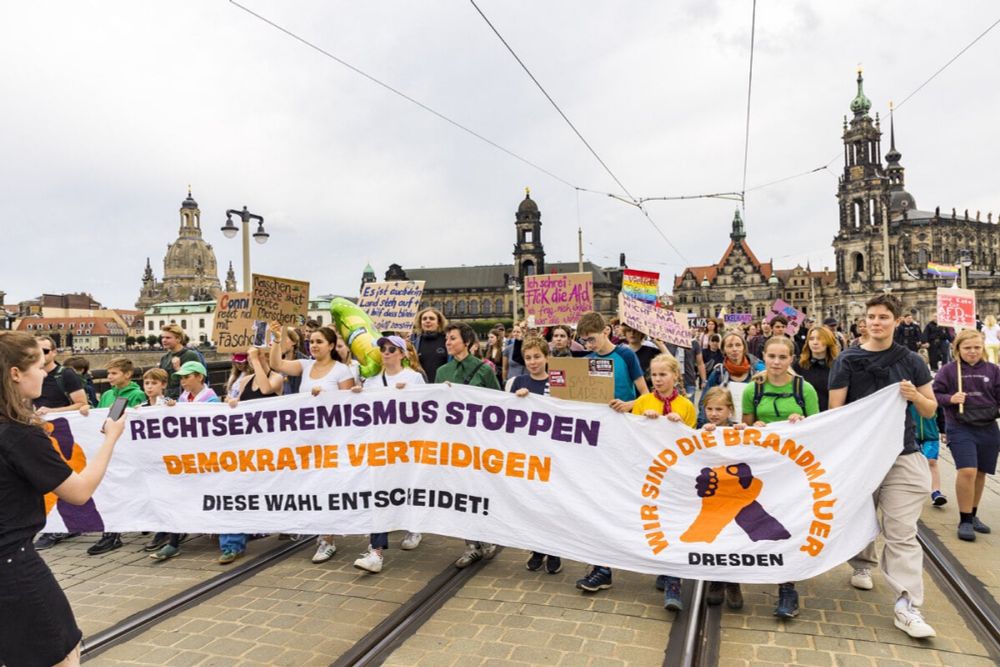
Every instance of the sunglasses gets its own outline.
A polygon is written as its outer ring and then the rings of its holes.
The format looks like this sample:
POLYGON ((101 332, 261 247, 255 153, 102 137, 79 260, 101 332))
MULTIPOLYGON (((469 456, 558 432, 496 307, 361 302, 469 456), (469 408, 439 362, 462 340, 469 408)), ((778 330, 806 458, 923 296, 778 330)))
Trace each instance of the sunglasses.
POLYGON ((43 353, 44 354, 48 354, 52 352, 52 349, 50 348, 41 348, 41 350, 43 353))
POLYGON ((400 350, 397 346, 387 345, 379 348, 382 353, 394 353, 400 350))

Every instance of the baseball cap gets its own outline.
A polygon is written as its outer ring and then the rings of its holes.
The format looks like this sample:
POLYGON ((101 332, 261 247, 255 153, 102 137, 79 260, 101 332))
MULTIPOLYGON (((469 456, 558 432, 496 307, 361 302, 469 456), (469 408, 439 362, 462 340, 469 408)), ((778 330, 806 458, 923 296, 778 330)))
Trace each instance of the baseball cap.
POLYGON ((232 355, 232 362, 239 363, 245 363, 248 358, 247 354, 243 353, 237 353, 232 355))
POLYGON ((832 317, 828 317, 823 320, 823 324, 830 327, 837 326, 839 323, 837 319, 832 317))
POLYGON ((203 364, 198 361, 188 361, 183 364, 178 371, 172 374, 178 376, 184 376, 196 373, 206 376, 208 375, 207 370, 203 364))
POLYGON ((387 343, 393 345, 401 350, 405 352, 407 348, 404 340, 399 335, 390 335, 388 336, 384 336, 378 339, 377 346, 381 347, 382 345, 387 343))

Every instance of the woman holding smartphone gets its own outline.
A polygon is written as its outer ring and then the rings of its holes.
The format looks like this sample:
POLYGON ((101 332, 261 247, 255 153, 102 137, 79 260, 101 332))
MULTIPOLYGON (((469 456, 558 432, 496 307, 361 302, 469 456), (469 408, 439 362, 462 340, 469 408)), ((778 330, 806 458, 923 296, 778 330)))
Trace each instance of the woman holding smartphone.
POLYGON ((79 665, 82 634, 76 623, 69 603, 48 567, 32 546, 32 538, 45 525, 44 495, 52 491, 62 500, 79 505, 89 500, 105 474, 114 446, 124 429, 124 418, 104 422, 104 443, 80 473, 75 473, 55 449, 33 414, 30 403, 41 394, 45 362, 38 343, 32 336, 16 332, 0 332, 0 663, 13 667, 24 665, 79 665))

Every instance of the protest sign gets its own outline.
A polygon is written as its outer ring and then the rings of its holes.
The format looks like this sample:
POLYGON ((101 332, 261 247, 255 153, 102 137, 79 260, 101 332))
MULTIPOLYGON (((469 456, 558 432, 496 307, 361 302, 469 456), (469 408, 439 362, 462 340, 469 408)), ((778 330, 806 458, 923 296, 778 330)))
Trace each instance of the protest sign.
POLYGON ((957 288, 938 288, 936 306, 938 326, 953 327, 957 330, 966 329, 974 329, 976 325, 976 302, 975 291, 957 288))
POLYGON ((251 312, 251 294, 246 292, 222 292, 218 298, 214 314, 212 339, 219 353, 245 353, 249 347, 254 346, 254 319, 251 312))
POLYGON ((362 285, 357 306, 366 312, 374 324, 375 328, 382 332, 390 331, 406 337, 412 332, 414 320, 419 308, 425 281, 391 281, 366 283, 362 285))
POLYGON ((592 273, 568 273, 566 274, 551 274, 529 275, 524 277, 524 310, 527 319, 534 318, 532 326, 541 327, 563 324, 575 325, 583 313, 593 310, 592 299, 592 273))
POLYGON ((753 322, 753 316, 749 313, 730 313, 724 315, 724 324, 747 324, 753 322))
MULTIPOLYGON (((906 404, 895 384, 866 399, 789 424, 698 431, 666 419, 620 414, 605 406, 535 395, 524 396, 455 384, 412 386, 393 392, 295 394, 228 405, 203 403, 128 409, 126 427, 103 481, 89 504, 73 508, 49 495, 46 532, 131 531, 322 534, 333 526, 342 534, 360 534, 405 529, 560 554, 564 558, 654 574, 749 583, 801 581, 838 566, 864 548, 878 534, 872 495, 897 458, 898 447, 872 447, 871 443, 902 441, 906 404)), ((65 458, 80 462, 96 459, 107 409, 92 409, 88 415, 57 412, 47 424, 54 445, 65 458)))
POLYGON ((666 343, 690 349, 693 336, 685 316, 675 311, 656 307, 634 298, 619 294, 619 312, 622 322, 654 339, 660 340, 666 343))
POLYGON ((777 299, 772 305, 769 313, 763 320, 770 323, 776 315, 783 315, 788 321, 788 325, 785 332, 790 336, 795 334, 805 317, 803 313, 799 311, 791 305, 781 299, 777 299))
POLYGON ((622 292, 627 296, 639 299, 647 303, 655 304, 657 300, 658 292, 659 273, 628 269, 623 270, 622 292))
POLYGON ((687 315, 688 324, 689 328, 694 329, 702 329, 706 328, 707 324, 708 318, 696 315, 697 314, 689 313, 687 315))
POLYGON ((308 311, 309 283, 291 279, 280 278, 253 273, 252 316, 254 320, 270 323, 275 321, 283 325, 296 326, 304 324, 308 311))
POLYGON ((571 357, 550 357, 548 363, 550 390, 552 396, 561 399, 597 403, 607 405, 614 397, 614 359, 575 358, 571 357))

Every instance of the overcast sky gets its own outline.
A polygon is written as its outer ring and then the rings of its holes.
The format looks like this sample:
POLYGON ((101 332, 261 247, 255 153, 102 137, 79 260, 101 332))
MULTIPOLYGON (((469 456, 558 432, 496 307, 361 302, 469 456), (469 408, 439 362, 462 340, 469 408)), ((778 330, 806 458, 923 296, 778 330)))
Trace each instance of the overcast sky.
MULTIPOLYGON (((734 201, 649 202, 650 215, 679 251, 673 250, 634 207, 568 186, 450 125, 225 1, 6 2, 0 12, 0 180, 4 254, 0 282, 9 304, 41 294, 86 291, 108 307, 133 307, 147 255, 160 279, 164 252, 177 235, 180 204, 190 183, 201 208, 204 238, 215 247, 222 279, 230 259, 241 276, 240 241, 223 238, 224 210, 245 205, 265 217, 271 241, 252 248, 254 271, 311 281, 312 293, 355 294, 366 261, 381 275, 393 261, 407 267, 511 263, 514 212, 528 185, 542 212, 542 237, 549 262, 576 260, 578 225, 583 228, 586 258, 610 266, 625 252, 629 266, 673 276, 685 266, 716 262, 727 245, 734 201)), ((751 11, 750 1, 632 2, 477 0, 484 12, 619 179, 636 198, 741 190, 751 11)), ((855 68, 863 65, 866 93, 886 121, 889 100, 901 101, 1000 16, 996 2, 761 2, 757 9, 746 216, 748 241, 762 262, 773 257, 778 267, 833 265, 831 241, 837 229, 836 176, 842 172, 841 123, 855 92, 855 68), (762 189, 749 188, 829 163, 827 170, 762 189)), ((469 2, 291 2, 244 0, 247 7, 578 187, 624 194, 539 92, 469 2)), ((1000 27, 993 30, 896 112, 896 135, 909 190, 921 209, 1000 211, 996 158, 1000 144, 1000 27)))

